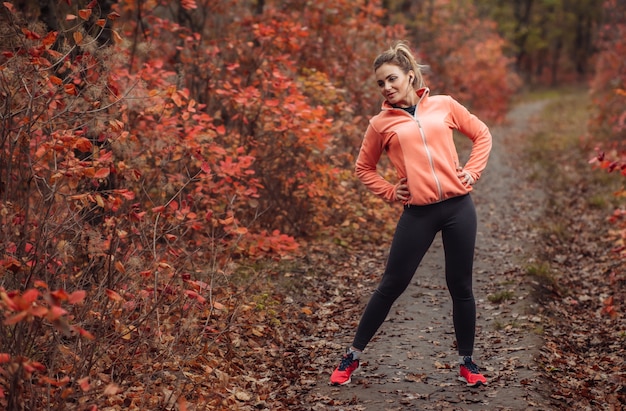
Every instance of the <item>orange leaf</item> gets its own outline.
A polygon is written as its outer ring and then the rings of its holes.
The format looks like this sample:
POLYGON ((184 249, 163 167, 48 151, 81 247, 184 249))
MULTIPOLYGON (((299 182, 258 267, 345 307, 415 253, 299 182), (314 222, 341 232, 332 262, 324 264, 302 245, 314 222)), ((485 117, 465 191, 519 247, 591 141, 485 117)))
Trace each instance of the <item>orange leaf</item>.
POLYGON ((79 16, 84 20, 88 20, 92 13, 92 10, 90 9, 82 9, 78 11, 79 16))
POLYGON ((21 312, 11 317, 7 318, 4 322, 5 325, 11 325, 16 324, 21 321, 25 318, 27 317, 28 313, 27 311, 21 311, 21 312))
POLYGON ((22 299, 29 304, 35 301, 39 295, 39 291, 35 289, 29 289, 22 295, 22 299))
POLYGON ((11 357, 10 354, 6 353, 0 353, 0 364, 6 363, 10 361, 11 357))
POLYGON ((41 36, 36 33, 29 30, 25 28, 22 28, 22 32, 23 32, 27 39, 36 40, 41 38, 41 36))
POLYGON ((225 225, 229 225, 233 223, 234 222, 234 218, 235 217, 231 216, 225 219, 221 219, 217 220, 222 224, 225 225))
POLYGON ((118 31, 112 30, 111 31, 111 32, 113 35, 114 40, 116 44, 120 44, 123 40, 119 33, 116 32, 118 31))
POLYGON ((3 2, 3 4, 11 13, 15 14, 15 9, 12 3, 8 2, 3 2))
POLYGON ((59 86, 63 84, 63 81, 58 77, 53 75, 49 77, 51 82, 55 85, 59 86))
POLYGON ((76 88, 74 84, 66 84, 65 86, 64 84, 64 89, 67 94, 73 95, 77 95, 77 93, 76 88))
POLYGON ((182 0, 181 2, 181 6, 186 10, 197 9, 197 5, 195 0, 182 0))
POLYGON ((110 289, 108 289, 105 291, 109 299, 113 300, 114 301, 123 301, 123 298, 116 292, 110 289))
POLYGON ((83 36, 81 32, 75 31, 73 34, 73 38, 75 42, 75 44, 79 45, 81 44, 83 40, 83 36))
POLYGON ((77 17, 76 15, 72 14, 67 14, 66 16, 66 20, 69 21, 75 20, 77 17))
POLYGON ((67 300, 68 296, 67 292, 65 290, 61 289, 58 290, 54 291, 53 290, 50 294, 58 300, 65 301, 63 300, 67 300))
POLYGON ((73 326, 74 330, 78 332, 79 334, 80 335, 90 340, 95 340, 95 336, 93 334, 86 330, 80 327, 76 326, 73 326))
POLYGON ((120 390, 119 386, 113 383, 111 383, 107 385, 104 390, 104 395, 113 395, 117 394, 120 390))
POLYGON ((248 229, 245 227, 239 227, 235 229, 234 232, 239 235, 244 235, 248 233, 248 229))
POLYGON ((47 283, 44 282, 40 280, 35 280, 34 282, 34 286, 42 288, 47 289, 48 287, 47 283))
POLYGON ((59 306, 52 306, 48 311, 48 313, 47 318, 51 321, 53 321, 58 319, 64 315, 68 313, 66 310, 59 306))
POLYGON ((29 310, 32 315, 36 317, 43 317, 47 315, 49 311, 49 309, 43 306, 34 306, 29 310))
POLYGON ((69 295, 68 298, 68 303, 71 304, 77 304, 83 302, 86 296, 86 291, 84 290, 77 290, 69 295))
POLYGON ((108 168, 102 168, 95 172, 94 178, 100 179, 105 178, 107 178, 110 174, 110 169, 108 168))
POLYGON ((56 40, 58 32, 52 31, 47 34, 42 41, 43 45, 47 48, 54 44, 54 43, 56 40))
POLYGON ((116 260, 115 265, 116 270, 123 274, 127 273, 126 272, 124 265, 119 261, 117 261, 116 260))
POLYGON ((75 148, 84 153, 90 152, 92 149, 92 144, 90 140, 86 138, 82 137, 78 139, 74 145, 75 148))
POLYGON ((89 377, 83 377, 77 381, 79 386, 83 392, 86 392, 90 390, 89 377))

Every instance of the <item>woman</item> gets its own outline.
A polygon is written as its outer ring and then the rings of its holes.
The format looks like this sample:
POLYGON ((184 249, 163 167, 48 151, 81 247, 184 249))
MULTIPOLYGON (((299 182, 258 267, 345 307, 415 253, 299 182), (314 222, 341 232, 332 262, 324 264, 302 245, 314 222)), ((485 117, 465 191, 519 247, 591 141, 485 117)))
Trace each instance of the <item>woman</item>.
POLYGON ((393 303, 404 292, 437 233, 441 230, 445 256, 445 271, 446 281, 453 303, 453 322, 460 359, 460 378, 470 386, 486 385, 486 379, 472 359, 475 334, 476 310, 472 287, 472 272, 477 225, 475 209, 469 193, 486 166, 492 143, 491 135, 486 125, 450 96, 430 96, 430 91, 425 85, 419 65, 405 42, 399 42, 375 58, 374 65, 375 78, 384 100, 380 113, 370 119, 356 163, 356 175, 372 192, 389 202, 403 202, 404 209, 396 228, 383 277, 363 313, 352 344, 331 376, 331 385, 342 385, 350 382, 352 373, 358 369, 361 353, 384 321, 393 303), (460 165, 453 139, 453 130, 458 130, 473 141, 470 158, 464 166, 460 165), (386 151, 397 173, 398 181, 394 184, 384 179, 376 170, 382 151, 386 151))

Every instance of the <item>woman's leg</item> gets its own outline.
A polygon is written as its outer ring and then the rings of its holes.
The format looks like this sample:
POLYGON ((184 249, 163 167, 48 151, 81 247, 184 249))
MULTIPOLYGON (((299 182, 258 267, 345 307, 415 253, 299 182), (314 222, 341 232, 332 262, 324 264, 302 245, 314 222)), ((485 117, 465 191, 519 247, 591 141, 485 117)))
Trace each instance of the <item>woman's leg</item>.
POLYGON ((364 350, 367 345, 387 316, 393 303, 407 288, 417 268, 439 229, 436 215, 437 205, 432 206, 410 207, 405 209, 397 225, 383 278, 371 297, 359 323, 352 347, 360 351, 364 350))
POLYGON ((445 264, 446 282, 453 302, 453 320, 457 342, 459 355, 464 356, 471 356, 474 348, 476 317, 476 309, 472 286, 472 275, 477 225, 477 220, 474 205, 470 195, 446 201, 446 222, 442 230, 442 237, 445 255, 445 264))

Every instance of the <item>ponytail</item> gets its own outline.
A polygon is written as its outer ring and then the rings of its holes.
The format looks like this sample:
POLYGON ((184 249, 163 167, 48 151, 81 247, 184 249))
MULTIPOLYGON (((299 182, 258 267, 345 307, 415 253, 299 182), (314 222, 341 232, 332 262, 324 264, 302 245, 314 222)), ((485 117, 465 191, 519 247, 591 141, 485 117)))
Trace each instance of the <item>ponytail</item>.
POLYGON ((389 49, 380 54, 374 61, 374 72, 383 65, 387 63, 397 65, 406 75, 412 70, 415 74, 412 83, 413 88, 416 89, 422 88, 426 86, 423 76, 422 71, 429 66, 418 64, 406 41, 398 41, 392 45, 389 49))

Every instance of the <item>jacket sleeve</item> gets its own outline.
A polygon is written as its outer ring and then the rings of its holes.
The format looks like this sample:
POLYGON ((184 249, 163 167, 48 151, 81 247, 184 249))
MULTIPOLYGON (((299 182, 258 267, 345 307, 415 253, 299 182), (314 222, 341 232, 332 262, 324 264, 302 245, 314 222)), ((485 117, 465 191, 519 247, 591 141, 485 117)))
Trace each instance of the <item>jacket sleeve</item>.
POLYGON ((388 202, 395 201, 395 186, 383 178, 377 171, 377 165, 384 149, 384 141, 382 137, 370 124, 365 133, 356 163, 356 175, 367 188, 373 193, 388 202))
POLYGON ((475 181, 479 179, 483 170, 485 169, 492 146, 492 136, 488 128, 485 123, 469 112, 466 108, 451 97, 450 96, 452 120, 458 130, 472 140, 473 144, 469 158, 467 162, 463 168, 471 174, 475 181))

